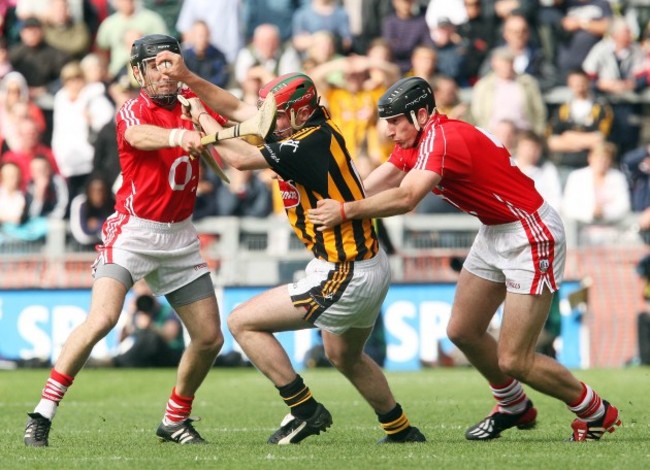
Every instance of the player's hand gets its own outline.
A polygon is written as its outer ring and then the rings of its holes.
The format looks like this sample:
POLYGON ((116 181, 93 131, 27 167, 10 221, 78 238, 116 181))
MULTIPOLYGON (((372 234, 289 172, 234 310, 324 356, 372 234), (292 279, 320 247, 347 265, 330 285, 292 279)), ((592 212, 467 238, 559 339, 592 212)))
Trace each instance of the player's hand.
POLYGON ((341 208, 342 202, 330 199, 324 199, 317 202, 317 208, 308 210, 308 214, 309 220, 316 225, 318 225, 317 230, 322 231, 329 229, 342 223, 343 219, 341 208))
POLYGON ((181 55, 168 51, 162 51, 157 54, 155 59, 158 70, 162 73, 163 77, 184 82, 191 74, 190 70, 187 67, 181 55))
POLYGON ((188 130, 183 136, 181 144, 181 147, 193 157, 197 156, 204 148, 201 143, 201 139, 203 135, 201 132, 188 130))
POLYGON ((183 120, 187 120, 192 121, 195 127, 200 127, 199 120, 199 116, 204 113, 208 114, 202 102, 197 97, 191 98, 185 97, 179 93, 178 98, 181 104, 182 113, 181 117, 183 120))
POLYGON ((196 125, 200 126, 199 121, 199 116, 204 113, 209 114, 203 104, 201 100, 197 97, 192 98, 188 99, 190 106, 189 110, 191 119, 196 125))

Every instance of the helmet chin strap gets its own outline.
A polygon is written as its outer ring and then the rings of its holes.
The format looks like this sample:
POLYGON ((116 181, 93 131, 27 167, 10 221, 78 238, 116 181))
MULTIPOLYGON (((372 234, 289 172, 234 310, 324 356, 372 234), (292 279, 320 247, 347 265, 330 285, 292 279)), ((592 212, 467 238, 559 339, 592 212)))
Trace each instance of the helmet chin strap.
MULTIPOLYGON (((291 125, 283 129, 278 130, 278 129, 274 130, 272 134, 276 139, 280 140, 284 139, 283 134, 290 129, 295 132, 303 128, 305 123, 298 125, 297 121, 297 117, 296 113, 294 109, 288 109, 290 124, 291 125)), ((314 111, 315 113, 315 108, 309 116, 310 118, 314 111)), ((305 107, 301 108, 301 110, 305 107)))
POLYGON ((290 117, 290 124, 292 129, 297 131, 298 129, 299 131, 302 126, 298 126, 297 122, 296 121, 296 114, 294 109, 290 109, 289 111, 290 117))
POLYGON ((289 111, 290 117, 291 128, 296 131, 300 130, 304 125, 305 123, 301 124, 303 125, 298 125, 296 119, 296 113, 294 109, 290 109, 289 111))
POLYGON ((145 88, 146 84, 144 71, 141 63, 137 65, 138 75, 135 77, 137 81, 141 88, 145 88))
MULTIPOLYGON (((416 111, 415 110, 411 110, 409 115, 411 119, 411 121, 416 130, 421 132, 422 128, 419 124, 417 117, 416 111)), ((435 106, 429 116, 429 117, 435 113, 437 112, 437 108, 435 106)))
POLYGON ((419 130, 420 132, 421 128, 417 119, 417 116, 415 110, 411 110, 410 113, 411 121, 418 132, 419 130))
MULTIPOLYGON (((294 109, 290 109, 289 111, 291 127, 293 129, 296 131, 301 129, 309 118, 311 117, 316 110, 316 108, 314 108, 311 113, 302 125, 299 126, 296 121, 296 113, 294 109)), ((309 105, 304 106, 299 109, 301 110, 307 107, 309 105)), ((318 97, 318 103, 320 103, 320 97, 318 97)))

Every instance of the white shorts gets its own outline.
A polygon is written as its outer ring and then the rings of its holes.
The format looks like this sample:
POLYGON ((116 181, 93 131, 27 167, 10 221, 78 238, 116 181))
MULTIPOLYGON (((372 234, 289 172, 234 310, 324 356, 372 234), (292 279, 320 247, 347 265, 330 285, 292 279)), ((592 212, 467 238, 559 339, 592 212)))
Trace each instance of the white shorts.
POLYGON ((114 263, 127 269, 130 273, 134 282, 144 278, 155 295, 164 295, 174 291, 190 283, 210 271, 200 254, 198 235, 190 218, 178 223, 160 223, 118 213, 114 213, 105 222, 102 235, 103 245, 98 246, 99 254, 94 266, 114 263))
POLYGON ((307 265, 304 278, 288 286, 288 290, 294 305, 307 309, 303 318, 317 327, 334 334, 341 334, 351 328, 368 328, 374 326, 390 284, 390 268, 386 254, 380 249, 377 255, 369 260, 335 264, 318 259, 314 259, 307 265))
POLYGON ((466 270, 477 276, 487 280, 505 284, 508 292, 533 295, 542 293, 545 287, 554 292, 558 290, 563 277, 566 254, 566 246, 564 228, 559 214, 545 202, 538 211, 524 220, 500 225, 482 225, 463 266, 466 270))

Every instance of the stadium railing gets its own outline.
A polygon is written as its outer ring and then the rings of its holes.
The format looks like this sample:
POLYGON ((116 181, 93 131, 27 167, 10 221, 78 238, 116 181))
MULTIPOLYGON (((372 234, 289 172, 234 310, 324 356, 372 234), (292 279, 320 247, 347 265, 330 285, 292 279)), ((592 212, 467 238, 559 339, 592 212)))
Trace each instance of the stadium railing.
MULTIPOLYGON (((312 257, 293 233, 283 214, 266 218, 210 217, 195 222, 200 235, 203 254, 210 266, 218 285, 272 285, 292 281, 296 273, 302 270, 312 257)), ((454 261, 464 258, 480 225, 478 219, 465 214, 413 215, 385 218, 384 225, 396 252, 390 257, 394 282, 453 281, 456 275, 454 261)), ((92 247, 83 247, 72 241, 66 221, 51 221, 51 228, 44 242, 5 242, 0 245, 0 288, 53 287, 87 287, 91 285, 90 267, 96 255, 92 247)), ((600 245, 643 244, 638 234, 637 215, 632 215, 616 225, 603 227, 609 231, 607 237, 600 236, 600 245)), ((595 227, 565 221, 568 250, 594 243, 583 235, 595 227)))

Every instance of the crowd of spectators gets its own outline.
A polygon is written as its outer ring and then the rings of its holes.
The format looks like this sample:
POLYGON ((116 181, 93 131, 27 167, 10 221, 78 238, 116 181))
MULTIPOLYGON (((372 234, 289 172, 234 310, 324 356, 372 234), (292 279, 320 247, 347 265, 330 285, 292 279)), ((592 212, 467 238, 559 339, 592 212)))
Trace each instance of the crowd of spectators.
MULTIPOLYGON (((475 124, 494 134, 512 152, 515 161, 565 217, 590 225, 611 225, 633 213, 642 214, 642 228, 650 231, 649 142, 643 127, 643 112, 650 104, 647 91, 650 80, 650 7, 649 2, 629 0, 8 0, 0 3, 0 244, 13 239, 32 241, 44 238, 50 217, 70 221, 70 234, 79 244, 90 246, 98 241, 97 227, 111 210, 113 190, 120 184, 114 121, 115 111, 139 90, 128 65, 130 46, 136 37, 153 33, 171 34, 180 40, 188 66, 199 75, 255 103, 260 85, 285 72, 300 70, 312 75, 324 103, 346 136, 349 149, 362 174, 386 160, 391 148, 376 112, 376 102, 391 83, 404 76, 421 76, 433 85, 439 111, 475 124)), ((264 217, 283 210, 274 197, 274 177, 266 172, 240 172, 227 168, 232 184, 226 185, 208 171, 201 173, 195 218, 219 215, 264 217)), ((454 211, 433 198, 415 211, 422 213, 454 211)))

